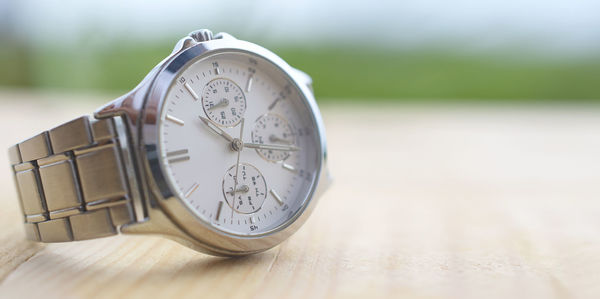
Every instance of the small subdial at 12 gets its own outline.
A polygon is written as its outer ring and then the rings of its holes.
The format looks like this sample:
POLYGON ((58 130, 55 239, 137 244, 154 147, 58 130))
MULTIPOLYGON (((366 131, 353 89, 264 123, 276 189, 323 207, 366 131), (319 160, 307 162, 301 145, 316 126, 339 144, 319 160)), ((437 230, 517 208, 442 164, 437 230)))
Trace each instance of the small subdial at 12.
MULTIPOLYGON (((258 118, 252 132, 252 142, 262 144, 295 145, 295 134, 290 124, 280 115, 272 113, 268 113, 258 118)), ((266 160, 276 162, 287 159, 290 155, 290 151, 263 149, 257 149, 258 154, 266 160)))
POLYGON ((213 80, 206 84, 202 94, 202 103, 204 111, 209 118, 217 124, 226 127, 232 127, 237 125, 240 121, 246 109, 246 101, 245 96, 239 86, 229 79, 221 78, 213 80))
POLYGON ((223 191, 226 202, 237 212, 247 214, 253 213, 259 210, 262 206, 265 200, 267 193, 266 181, 258 169, 250 164, 240 162, 238 171, 239 175, 237 186, 234 193, 236 169, 235 165, 230 168, 226 173, 223 180, 223 191))

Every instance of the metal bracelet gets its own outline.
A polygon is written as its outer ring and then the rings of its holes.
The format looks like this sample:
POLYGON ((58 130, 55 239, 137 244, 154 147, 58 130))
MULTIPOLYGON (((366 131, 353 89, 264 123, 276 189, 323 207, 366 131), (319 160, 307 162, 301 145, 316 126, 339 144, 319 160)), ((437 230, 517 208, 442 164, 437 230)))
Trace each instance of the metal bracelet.
POLYGON ((130 185, 124 165, 121 149, 121 141, 117 132, 114 119, 91 120, 84 116, 37 135, 10 148, 9 155, 24 217, 27 239, 45 242, 59 242, 97 238, 117 234, 120 226, 135 221, 130 185))

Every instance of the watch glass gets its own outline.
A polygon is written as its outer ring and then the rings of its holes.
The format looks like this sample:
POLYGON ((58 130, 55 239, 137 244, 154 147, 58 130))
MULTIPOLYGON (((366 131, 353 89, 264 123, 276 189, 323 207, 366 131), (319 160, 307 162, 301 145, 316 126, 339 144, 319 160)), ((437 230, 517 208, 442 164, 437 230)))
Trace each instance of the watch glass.
POLYGON ((248 52, 233 50, 224 50, 190 61, 177 75, 171 85, 162 104, 159 123, 159 141, 160 163, 171 190, 200 220, 218 230, 241 236, 252 236, 270 233, 289 225, 304 208, 314 188, 321 162, 320 141, 315 119, 304 96, 286 73, 269 60, 248 52))

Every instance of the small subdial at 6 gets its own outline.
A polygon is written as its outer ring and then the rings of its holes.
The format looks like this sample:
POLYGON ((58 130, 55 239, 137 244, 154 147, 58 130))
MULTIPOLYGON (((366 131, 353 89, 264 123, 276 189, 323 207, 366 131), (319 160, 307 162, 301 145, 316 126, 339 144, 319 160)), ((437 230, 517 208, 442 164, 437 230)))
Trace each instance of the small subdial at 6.
POLYGON ((204 111, 209 118, 217 124, 226 127, 232 127, 237 125, 240 121, 246 109, 246 101, 245 96, 239 86, 229 79, 220 78, 210 81, 205 87, 202 94, 202 103, 204 111))
MULTIPOLYGON (((252 143, 266 144, 295 145, 295 134, 289 123, 280 115, 272 113, 268 113, 258 118, 256 122, 252 134, 252 143)), ((276 162, 287 159, 290 155, 289 151, 265 149, 257 149, 258 154, 266 160, 276 162)))
POLYGON ((237 186, 234 192, 236 169, 235 165, 230 168, 226 173, 223 180, 223 191, 226 202, 237 212, 247 214, 253 213, 259 210, 262 206, 265 200, 267 193, 266 181, 258 169, 250 164, 240 163, 238 172, 239 176, 237 186))

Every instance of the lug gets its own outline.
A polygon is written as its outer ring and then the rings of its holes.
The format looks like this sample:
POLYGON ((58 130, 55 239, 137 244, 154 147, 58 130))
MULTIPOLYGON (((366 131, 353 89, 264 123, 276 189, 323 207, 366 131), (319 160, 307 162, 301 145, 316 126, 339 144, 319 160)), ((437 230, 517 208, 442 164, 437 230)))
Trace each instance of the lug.
POLYGON ((170 56, 174 55, 180 52, 197 44, 199 43, 192 38, 193 37, 187 36, 178 41, 175 45, 172 51, 170 56))
POLYGON ((294 74, 299 81, 302 82, 314 93, 312 85, 312 79, 309 75, 302 71, 292 67, 292 69, 294 72, 294 74))
POLYGON ((176 225, 160 210, 156 208, 151 208, 148 212, 148 221, 134 223, 121 227, 120 232, 124 234, 143 235, 159 235, 170 239, 195 250, 205 253, 215 255, 221 255, 225 256, 227 254, 221 253, 217 250, 204 247, 200 245, 189 237, 189 235, 187 234, 176 225))
POLYGON ((323 169, 316 189, 314 195, 317 198, 319 198, 329 189, 333 182, 333 178, 331 177, 330 172, 327 165, 325 165, 323 169))
POLYGON ((227 256, 246 255, 253 252, 236 252, 210 246, 209 245, 198 241, 191 238, 189 233, 188 233, 171 220, 168 214, 156 205, 148 210, 148 217, 146 221, 134 223, 122 226, 119 231, 123 234, 142 235, 158 235, 172 240, 197 251, 212 255, 225 257, 227 256))

